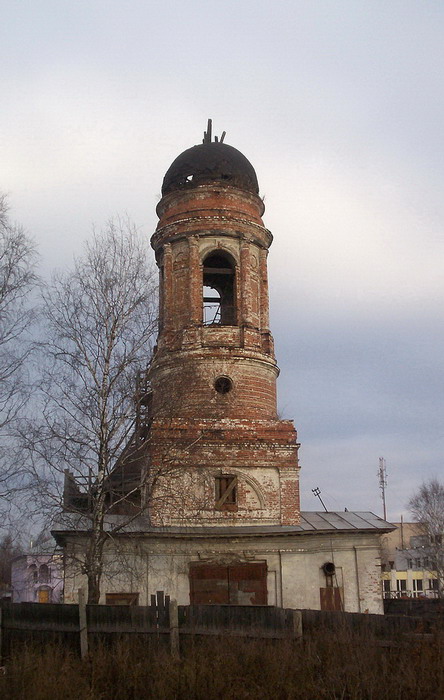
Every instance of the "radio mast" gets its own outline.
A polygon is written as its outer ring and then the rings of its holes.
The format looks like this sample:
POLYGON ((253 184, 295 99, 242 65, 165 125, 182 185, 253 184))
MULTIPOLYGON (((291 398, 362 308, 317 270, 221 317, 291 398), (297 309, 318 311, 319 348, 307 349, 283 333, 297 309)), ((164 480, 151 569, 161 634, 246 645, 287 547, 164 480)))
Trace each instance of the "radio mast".
POLYGON ((384 520, 387 520, 386 504, 385 493, 385 489, 387 485, 387 477, 386 462, 384 458, 380 456, 379 461, 379 467, 378 472, 379 482, 379 486, 381 490, 381 495, 383 506, 383 516, 384 520))

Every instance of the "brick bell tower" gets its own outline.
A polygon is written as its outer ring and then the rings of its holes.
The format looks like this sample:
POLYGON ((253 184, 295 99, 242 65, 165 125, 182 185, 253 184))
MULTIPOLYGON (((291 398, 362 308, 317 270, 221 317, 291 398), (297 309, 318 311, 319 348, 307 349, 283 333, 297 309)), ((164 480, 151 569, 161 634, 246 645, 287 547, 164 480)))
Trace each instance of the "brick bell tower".
POLYGON ((160 274, 159 332, 156 351, 148 373, 150 388, 148 434, 150 472, 157 481, 151 506, 152 525, 198 526, 295 525, 299 523, 298 443, 292 421, 277 419, 276 382, 278 374, 269 322, 267 256, 273 235, 263 226, 264 203, 258 195, 258 182, 252 165, 239 151, 223 142, 224 136, 212 142, 210 119, 202 144, 192 147, 178 156, 166 173, 162 188, 162 198, 157 207, 159 223, 151 240, 160 274))

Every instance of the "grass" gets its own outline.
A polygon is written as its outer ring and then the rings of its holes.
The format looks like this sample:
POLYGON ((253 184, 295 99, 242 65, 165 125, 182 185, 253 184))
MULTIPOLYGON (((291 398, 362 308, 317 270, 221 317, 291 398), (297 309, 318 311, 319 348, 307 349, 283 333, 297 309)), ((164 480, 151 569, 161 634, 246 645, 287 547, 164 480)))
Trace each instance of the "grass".
POLYGON ((97 645, 83 663, 76 654, 57 645, 41 648, 21 647, 6 661, 5 674, 0 677, 0 699, 5 700, 142 700, 146 698, 161 700, 351 700, 444 700, 444 635, 438 634, 431 638, 408 639, 394 646, 381 647, 376 639, 363 638, 345 629, 337 633, 312 634, 301 642, 225 638, 183 639, 180 659, 173 659, 165 648, 149 648, 141 642, 121 641, 110 646, 97 645))

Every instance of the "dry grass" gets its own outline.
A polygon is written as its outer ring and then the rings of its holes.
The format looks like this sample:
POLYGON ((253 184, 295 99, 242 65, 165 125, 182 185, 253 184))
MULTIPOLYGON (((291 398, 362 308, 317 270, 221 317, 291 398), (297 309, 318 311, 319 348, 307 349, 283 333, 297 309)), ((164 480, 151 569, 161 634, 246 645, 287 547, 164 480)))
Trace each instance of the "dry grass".
POLYGON ((340 633, 312 635, 303 642, 227 639, 188 639, 182 646, 181 659, 174 660, 163 648, 149 649, 144 644, 121 641, 110 648, 98 645, 84 663, 75 654, 58 647, 47 647, 39 650, 26 648, 16 652, 6 664, 6 674, 0 678, 0 697, 5 700, 135 700, 147 698, 162 700, 288 700, 442 700, 444 696, 444 636, 404 641, 400 646, 383 648, 374 640, 357 636, 344 629, 340 633))

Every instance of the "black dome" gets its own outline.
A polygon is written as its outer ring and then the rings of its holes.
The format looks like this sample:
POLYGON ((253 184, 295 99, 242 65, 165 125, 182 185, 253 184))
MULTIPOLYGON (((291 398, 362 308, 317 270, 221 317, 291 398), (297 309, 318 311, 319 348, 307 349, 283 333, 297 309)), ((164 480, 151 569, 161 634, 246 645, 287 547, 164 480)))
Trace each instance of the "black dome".
POLYGON ((197 145, 185 151, 176 158, 168 170, 164 178, 162 188, 162 196, 170 192, 182 189, 187 189, 198 185, 215 181, 222 181, 226 184, 257 194, 259 190, 256 174, 252 165, 242 153, 233 147, 221 142, 211 142, 197 145))

